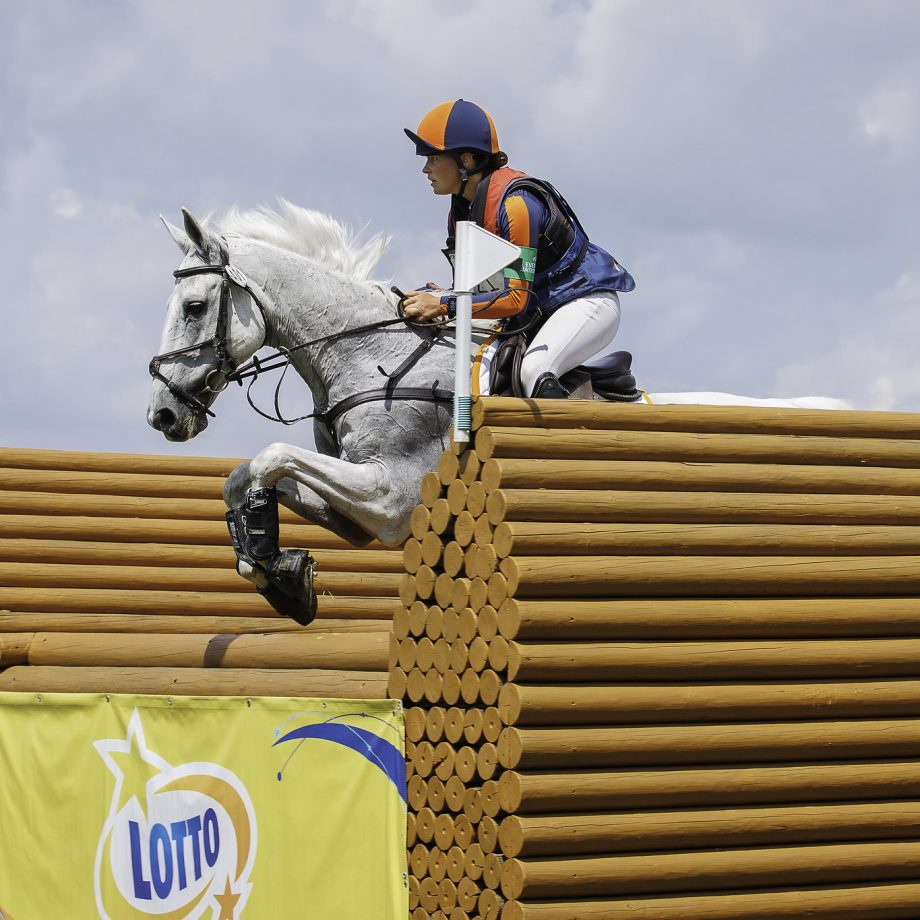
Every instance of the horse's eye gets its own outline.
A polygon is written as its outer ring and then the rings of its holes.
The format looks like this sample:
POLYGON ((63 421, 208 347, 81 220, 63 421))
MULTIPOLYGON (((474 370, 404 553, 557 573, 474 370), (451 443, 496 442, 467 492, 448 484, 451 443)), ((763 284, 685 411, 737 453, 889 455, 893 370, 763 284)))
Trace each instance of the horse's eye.
POLYGON ((197 319, 203 316, 207 308, 207 303, 200 301, 191 301, 184 304, 184 312, 186 317, 192 319, 197 319))

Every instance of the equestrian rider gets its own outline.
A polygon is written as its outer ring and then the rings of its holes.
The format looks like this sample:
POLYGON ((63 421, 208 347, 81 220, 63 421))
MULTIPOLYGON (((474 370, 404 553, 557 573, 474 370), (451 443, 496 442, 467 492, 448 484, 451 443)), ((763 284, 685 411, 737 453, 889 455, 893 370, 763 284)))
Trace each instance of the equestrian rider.
MULTIPOLYGON (((448 223, 448 253, 452 250, 455 222, 469 220, 518 246, 523 256, 505 270, 497 283, 492 278, 473 296, 473 314, 476 319, 502 319, 505 331, 527 326, 538 307, 545 318, 526 350, 520 370, 524 392, 539 398, 566 398, 568 394, 558 378, 603 349, 614 339, 620 322, 618 292, 629 292, 636 286, 632 277, 609 253, 589 241, 571 207, 551 184, 508 167, 491 116, 476 104, 460 99, 438 105, 424 116, 416 132, 404 130, 426 162, 422 169, 436 195, 452 195, 448 223)), ((453 314, 453 296, 428 289, 409 293, 404 301, 405 314, 423 321, 453 314)))

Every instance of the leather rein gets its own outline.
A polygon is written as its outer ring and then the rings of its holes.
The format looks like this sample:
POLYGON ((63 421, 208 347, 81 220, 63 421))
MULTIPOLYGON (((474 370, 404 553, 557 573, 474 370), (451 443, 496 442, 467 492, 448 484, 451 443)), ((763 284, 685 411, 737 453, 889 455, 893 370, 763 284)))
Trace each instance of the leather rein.
POLYGON ((272 354, 260 360, 256 356, 239 366, 229 353, 228 340, 232 307, 230 284, 235 284, 249 293, 268 327, 265 309, 253 285, 243 273, 230 264, 227 248, 223 243, 220 248, 220 263, 207 263, 173 271, 175 280, 202 274, 221 275, 221 289, 215 335, 188 346, 155 355, 148 366, 151 377, 161 381, 176 398, 197 412, 216 417, 209 407, 219 393, 235 380, 241 387, 245 378, 250 380, 245 394, 251 407, 264 418, 287 425, 315 417, 330 428, 339 417, 354 407, 373 401, 418 401, 449 403, 453 400, 453 392, 438 389, 438 380, 430 387, 397 387, 396 383, 434 344, 445 322, 417 324, 401 313, 395 318, 349 328, 299 344, 291 348, 279 348, 272 354), (280 389, 295 352, 311 346, 399 324, 435 329, 394 372, 388 373, 378 365, 378 371, 389 381, 385 387, 356 393, 340 401, 325 411, 317 411, 292 419, 283 418, 279 407, 280 389), (214 348, 214 359, 197 396, 172 381, 160 370, 163 361, 209 348, 214 348), (252 400, 251 390, 259 375, 283 367, 274 395, 274 417, 262 411, 252 400))

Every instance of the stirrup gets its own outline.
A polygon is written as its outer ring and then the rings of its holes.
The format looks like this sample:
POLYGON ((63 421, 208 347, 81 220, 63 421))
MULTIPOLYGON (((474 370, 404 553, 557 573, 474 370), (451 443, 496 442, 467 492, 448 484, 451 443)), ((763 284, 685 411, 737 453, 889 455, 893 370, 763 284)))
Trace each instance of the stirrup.
POLYGON ((531 398, 542 399, 569 399, 569 392, 563 387, 556 375, 551 372, 544 372, 537 379, 535 383, 531 394, 531 398))
POLYGON ((292 619, 303 626, 309 625, 315 618, 317 611, 317 601, 313 585, 315 561, 307 550, 294 549, 276 553, 264 570, 269 583, 257 590, 279 614, 292 619))

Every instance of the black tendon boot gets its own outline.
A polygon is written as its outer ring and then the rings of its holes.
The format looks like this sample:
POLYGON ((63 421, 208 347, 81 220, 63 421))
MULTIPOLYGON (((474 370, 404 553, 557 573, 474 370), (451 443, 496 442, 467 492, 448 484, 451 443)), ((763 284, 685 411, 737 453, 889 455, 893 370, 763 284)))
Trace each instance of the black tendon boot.
POLYGON ((537 379, 535 383, 531 394, 531 398, 542 399, 568 399, 569 395, 560 382, 558 377, 551 372, 544 372, 537 379))
POLYGON ((274 487, 248 491, 243 505, 226 513, 228 528, 238 559, 265 573, 268 584, 257 589, 279 614, 293 619, 301 625, 308 625, 315 617, 317 604, 313 586, 314 560, 306 550, 292 550, 280 551, 277 491, 274 487))

